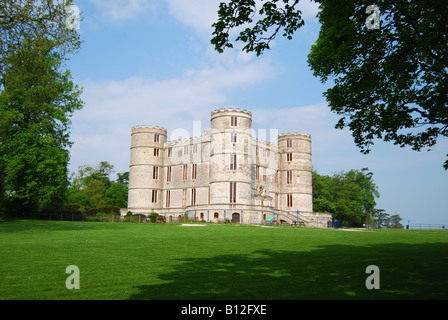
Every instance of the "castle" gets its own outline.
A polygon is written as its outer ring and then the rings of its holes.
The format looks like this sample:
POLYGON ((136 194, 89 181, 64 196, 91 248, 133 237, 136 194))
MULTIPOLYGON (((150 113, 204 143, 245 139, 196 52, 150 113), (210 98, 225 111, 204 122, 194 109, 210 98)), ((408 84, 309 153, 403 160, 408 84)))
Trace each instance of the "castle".
POLYGON ((277 144, 258 139, 253 136, 251 111, 230 108, 214 110, 211 114, 211 129, 203 132, 202 136, 167 142, 167 129, 150 126, 139 126, 132 128, 129 180, 128 208, 122 210, 122 214, 128 213, 148 215, 153 211, 164 217, 167 222, 183 221, 185 217, 194 221, 219 222, 233 222, 247 224, 264 224, 269 217, 280 222, 325 226, 331 221, 331 216, 313 213, 312 188, 312 168, 311 135, 303 133, 279 134, 277 144))

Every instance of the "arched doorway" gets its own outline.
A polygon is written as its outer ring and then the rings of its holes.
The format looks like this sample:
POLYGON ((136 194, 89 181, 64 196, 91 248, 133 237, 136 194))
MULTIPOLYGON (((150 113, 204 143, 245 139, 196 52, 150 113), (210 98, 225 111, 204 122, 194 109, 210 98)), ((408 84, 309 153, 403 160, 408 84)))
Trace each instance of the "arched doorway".
POLYGON ((238 213, 233 213, 232 216, 232 222, 235 223, 240 223, 240 214, 238 213))

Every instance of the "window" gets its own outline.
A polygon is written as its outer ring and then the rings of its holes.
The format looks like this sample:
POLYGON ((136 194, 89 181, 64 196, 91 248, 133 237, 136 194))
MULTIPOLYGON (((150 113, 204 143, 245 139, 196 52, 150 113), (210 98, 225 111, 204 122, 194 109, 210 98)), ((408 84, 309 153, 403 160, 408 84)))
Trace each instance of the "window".
POLYGON ((293 140, 289 139, 287 141, 287 148, 291 148, 292 146, 292 141, 293 140))
POLYGON ((153 178, 154 180, 158 180, 159 167, 155 166, 154 168, 153 166, 153 178))
POLYGON ((198 144, 194 144, 193 147, 193 153, 197 153, 198 149, 198 144))
POLYGON ((278 184, 280 182, 278 180, 279 172, 280 171, 276 170, 275 175, 275 184, 278 184))
POLYGON ((167 182, 170 182, 171 180, 172 171, 172 167, 170 166, 171 167, 167 167, 167 182))
POLYGON ((278 209, 279 199, 279 195, 277 194, 275 194, 275 209, 278 209))
POLYGON ((182 208, 186 208, 186 191, 188 190, 184 189, 182 191, 182 208))
POLYGON ((197 177, 197 164, 192 164, 192 180, 195 180, 197 177))
POLYGON ((263 181, 266 182, 267 180, 267 168, 262 168, 263 172, 263 181))
POLYGON ((184 146, 184 154, 188 154, 188 146, 184 146))
POLYGON ((237 170, 237 156, 236 154, 232 154, 231 156, 230 154, 230 170, 237 170))
POLYGON ((236 203, 236 182, 231 182, 230 185, 230 203, 236 203))
POLYGON ((157 195, 158 194, 157 190, 152 190, 152 203, 156 203, 158 202, 157 195))
POLYGON ((237 134, 235 133, 231 133, 231 142, 236 143, 237 141, 237 134))
POLYGON ((154 142, 159 143, 159 134, 154 134, 154 142))
POLYGON ((287 172, 287 176, 286 178, 287 184, 292 184, 292 171, 287 171, 286 174, 287 172))
POLYGON ((287 161, 292 161, 292 153, 287 153, 287 161))
POLYGON ((258 166, 256 166, 256 180, 259 180, 260 176, 260 167, 258 166))
POLYGON ((291 207, 293 206, 292 199, 292 194, 287 194, 287 207, 291 207))
POLYGON ((155 148, 154 151, 154 156, 159 157, 159 150, 161 149, 155 148))
POLYGON ((214 213, 214 218, 217 219, 219 218, 219 213, 217 212, 214 213))
POLYGON ((237 117, 233 116, 231 118, 231 126, 237 126, 237 117))
POLYGON ((196 188, 192 188, 191 193, 191 205, 195 205, 196 201, 196 188))
POLYGON ((170 206, 170 190, 167 190, 166 193, 166 208, 169 208, 170 206))
POLYGON ((170 149, 167 149, 167 157, 170 158, 172 153, 172 148, 168 148, 170 149))
POLYGON ((187 164, 184 164, 183 167, 183 181, 187 181, 187 164))

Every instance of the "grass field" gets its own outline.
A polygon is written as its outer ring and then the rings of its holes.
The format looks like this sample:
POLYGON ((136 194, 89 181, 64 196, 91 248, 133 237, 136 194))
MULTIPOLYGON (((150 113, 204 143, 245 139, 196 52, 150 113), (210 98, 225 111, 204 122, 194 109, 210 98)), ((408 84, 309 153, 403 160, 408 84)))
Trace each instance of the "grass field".
POLYGON ((171 299, 348 299, 448 299, 448 232, 414 231, 407 230, 353 231, 285 227, 263 228, 256 226, 210 224, 204 227, 183 227, 178 224, 157 224, 103 223, 48 221, 14 221, 0 223, 0 299, 83 299, 171 299), (364 284, 368 276, 365 272, 368 265, 377 265, 380 270, 380 290, 368 290, 364 284), (68 290, 65 283, 68 276, 65 272, 68 265, 77 265, 80 272, 80 290, 68 290))

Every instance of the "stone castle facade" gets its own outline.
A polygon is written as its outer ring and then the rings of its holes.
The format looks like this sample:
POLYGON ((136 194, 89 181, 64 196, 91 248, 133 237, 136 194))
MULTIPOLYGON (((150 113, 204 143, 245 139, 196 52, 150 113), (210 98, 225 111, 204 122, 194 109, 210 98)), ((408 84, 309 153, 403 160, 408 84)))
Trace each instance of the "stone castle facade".
POLYGON ((185 217, 192 221, 223 222, 228 221, 247 224, 264 224, 269 217, 290 224, 298 219, 308 225, 316 221, 325 227, 331 217, 313 213, 312 188, 312 164, 311 135, 303 133, 278 134, 278 144, 257 139, 253 136, 251 111, 238 109, 217 109, 211 113, 211 128, 198 137, 167 142, 167 129, 150 126, 139 126, 132 128, 129 182, 128 208, 122 210, 122 214, 128 213, 149 215, 153 211, 165 217, 167 222, 183 221, 185 217))

